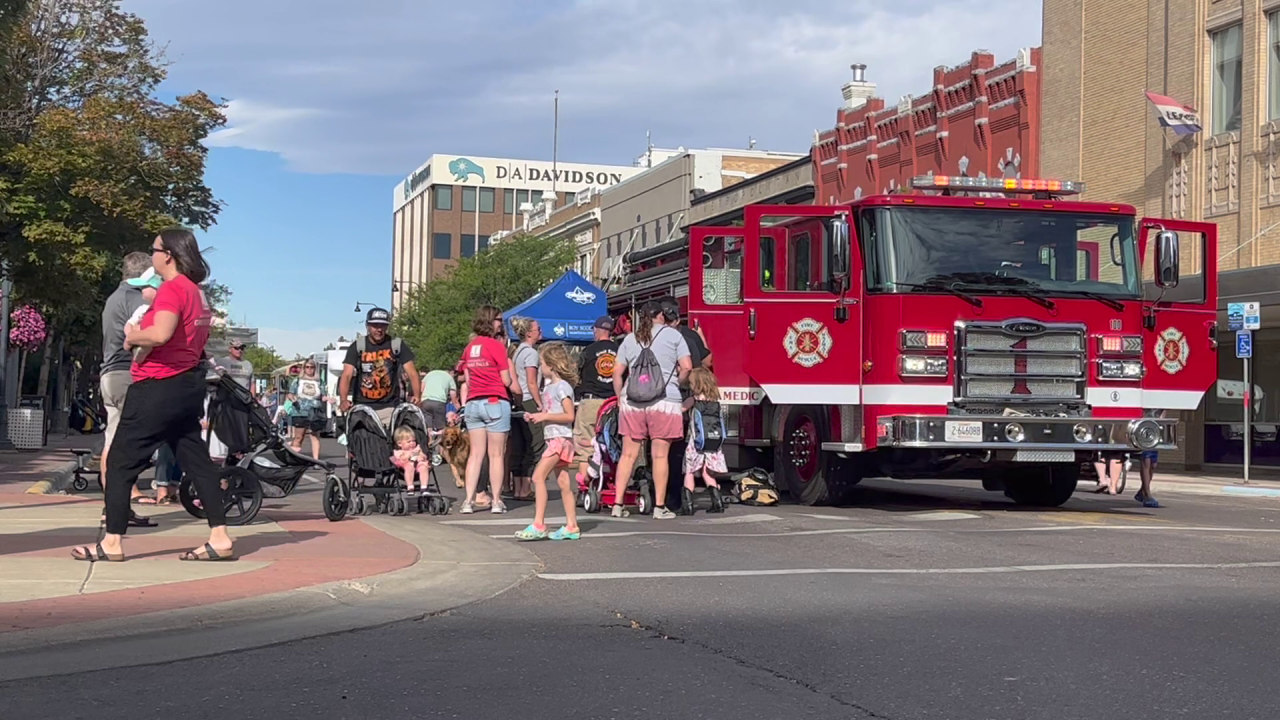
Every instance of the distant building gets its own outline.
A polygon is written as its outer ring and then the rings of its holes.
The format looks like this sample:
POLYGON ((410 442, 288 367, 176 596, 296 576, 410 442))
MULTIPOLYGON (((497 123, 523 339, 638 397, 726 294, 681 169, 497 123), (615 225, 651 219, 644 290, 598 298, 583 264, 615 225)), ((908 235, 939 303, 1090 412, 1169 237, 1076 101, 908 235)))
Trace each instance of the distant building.
POLYGON ((453 267, 460 258, 469 257, 487 247, 491 234, 525 227, 534 215, 560 206, 574 206, 580 193, 595 193, 626 180, 644 169, 639 167, 509 159, 437 154, 393 189, 392 307, 398 308, 401 296, 417 285, 429 282, 453 267))

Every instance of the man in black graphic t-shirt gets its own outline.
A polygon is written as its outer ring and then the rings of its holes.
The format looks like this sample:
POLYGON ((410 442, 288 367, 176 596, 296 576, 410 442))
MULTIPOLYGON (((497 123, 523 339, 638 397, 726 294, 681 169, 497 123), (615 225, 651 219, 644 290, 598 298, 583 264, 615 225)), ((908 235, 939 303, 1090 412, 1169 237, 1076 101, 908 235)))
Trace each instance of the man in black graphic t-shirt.
POLYGON ((415 356, 407 344, 389 335, 390 312, 376 307, 368 312, 366 321, 367 337, 359 338, 348 347, 338 389, 344 414, 352 403, 365 405, 376 411, 383 423, 388 422, 395 407, 403 401, 416 403, 421 394, 421 380, 415 366, 415 356), (410 386, 408 399, 403 397, 402 379, 407 379, 410 386))
POLYGON ((585 474, 587 464, 592 454, 597 416, 604 401, 615 396, 612 382, 619 344, 610 339, 615 324, 610 316, 600 316, 594 323, 594 342, 582 350, 579 359, 579 371, 580 381, 575 393, 579 405, 575 414, 574 434, 577 460, 580 472, 585 474))

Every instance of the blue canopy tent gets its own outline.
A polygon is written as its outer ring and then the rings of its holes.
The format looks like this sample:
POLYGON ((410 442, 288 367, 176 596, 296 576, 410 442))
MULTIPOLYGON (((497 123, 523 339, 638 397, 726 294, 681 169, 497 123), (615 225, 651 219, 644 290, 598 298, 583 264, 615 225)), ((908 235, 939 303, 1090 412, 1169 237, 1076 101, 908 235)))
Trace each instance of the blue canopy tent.
POLYGON ((576 272, 570 270, 550 285, 520 305, 504 311, 504 320, 509 337, 516 338, 510 319, 519 316, 532 318, 540 323, 544 340, 557 340, 569 342, 588 343, 594 340, 593 325, 596 318, 608 314, 606 293, 576 272))

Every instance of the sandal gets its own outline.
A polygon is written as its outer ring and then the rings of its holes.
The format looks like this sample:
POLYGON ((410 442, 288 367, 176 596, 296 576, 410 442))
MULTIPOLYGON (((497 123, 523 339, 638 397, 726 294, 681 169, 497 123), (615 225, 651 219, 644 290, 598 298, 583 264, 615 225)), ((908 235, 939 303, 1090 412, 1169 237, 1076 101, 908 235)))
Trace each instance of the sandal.
POLYGON ((101 543, 97 543, 95 547, 85 546, 80 546, 72 549, 72 558, 78 561, 95 562, 101 561, 118 562, 122 562, 126 559, 123 553, 115 554, 110 554, 105 551, 101 543))
MULTIPOLYGON (((158 527, 158 524, 151 518, 138 515, 131 510, 127 526, 143 528, 158 527)), ((105 515, 100 518, 100 524, 105 524, 106 520, 105 515)))
POLYGON ((186 552, 179 556, 179 560, 184 561, 205 561, 209 562, 228 561, 232 561, 236 559, 234 555, 234 550, 228 551, 227 555, 221 555, 210 543, 205 543, 202 548, 186 552))
POLYGON ((515 533, 516 540, 525 541, 536 541, 545 539, 549 536, 545 529, 538 529, 535 525, 531 524, 524 529, 515 533))
POLYGON ((175 504, 176 500, 173 495, 167 495, 161 498, 157 498, 155 504, 160 506, 171 505, 175 504))
POLYGON ((569 540, 576 540, 580 539, 580 529, 569 530, 566 525, 553 532, 548 536, 550 540, 554 541, 569 540))
POLYGON ((154 505, 159 504, 156 499, 145 495, 131 497, 131 504, 150 505, 154 505))

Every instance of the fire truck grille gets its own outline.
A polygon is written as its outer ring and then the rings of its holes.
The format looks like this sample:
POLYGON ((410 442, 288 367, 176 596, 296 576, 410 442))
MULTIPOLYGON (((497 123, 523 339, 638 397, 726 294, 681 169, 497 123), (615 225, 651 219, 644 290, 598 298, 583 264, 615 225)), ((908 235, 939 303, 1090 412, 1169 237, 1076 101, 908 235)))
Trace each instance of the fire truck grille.
POLYGON ((1021 334, 1013 331, 1031 323, 1009 323, 1015 329, 1000 325, 973 324, 962 327, 958 334, 958 396, 963 399, 979 401, 1071 401, 1083 399, 1086 381, 1086 355, 1085 328, 1076 326, 1047 326, 1040 332, 1021 334))

